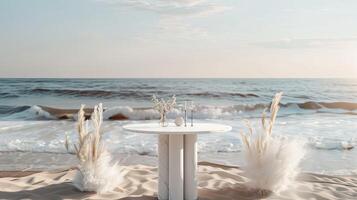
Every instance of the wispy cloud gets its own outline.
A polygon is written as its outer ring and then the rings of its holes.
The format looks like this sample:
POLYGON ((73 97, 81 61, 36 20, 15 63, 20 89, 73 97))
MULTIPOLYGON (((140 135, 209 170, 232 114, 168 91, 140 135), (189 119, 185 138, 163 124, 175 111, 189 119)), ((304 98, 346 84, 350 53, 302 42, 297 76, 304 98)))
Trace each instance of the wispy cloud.
POLYGON ((160 16, 156 25, 153 33, 147 32, 142 37, 142 39, 151 40, 148 38, 155 39, 161 38, 160 40, 168 39, 172 38, 189 40, 196 39, 207 39, 209 34, 204 28, 192 24, 192 18, 202 18, 231 9, 232 8, 221 3, 214 2, 211 0, 96 0, 98 1, 110 4, 116 6, 125 7, 131 9, 146 11, 154 13, 160 16))
POLYGON ((114 4, 120 4, 128 7, 150 11, 165 15, 175 15, 196 16, 200 16, 209 15, 209 14, 222 12, 230 8, 229 7, 221 4, 211 2, 207 0, 98 0, 100 1, 109 3, 114 4))
POLYGON ((290 38, 273 41, 267 41, 252 43, 252 45, 258 46, 266 48, 278 48, 282 49, 299 48, 314 48, 332 46, 344 45, 357 42, 357 37, 350 37, 348 38, 318 38, 302 39, 298 39, 290 38))

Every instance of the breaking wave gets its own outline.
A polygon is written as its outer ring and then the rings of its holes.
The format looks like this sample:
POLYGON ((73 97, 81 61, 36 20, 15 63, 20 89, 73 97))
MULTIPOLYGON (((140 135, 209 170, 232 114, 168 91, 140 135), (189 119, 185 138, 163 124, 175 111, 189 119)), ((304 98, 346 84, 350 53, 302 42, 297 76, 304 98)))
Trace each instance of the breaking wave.
POLYGON ((33 106, 26 106, 14 107, 4 106, 0 106, 0 113, 1 119, 14 119, 33 120, 52 120, 59 119, 52 113, 50 113, 42 109, 40 106, 35 105, 33 106))
POLYGON ((313 109, 313 110, 325 108, 330 109, 339 109, 353 111, 353 110, 357 110, 357 103, 347 102, 316 102, 310 101, 308 102, 297 104, 301 109, 313 109))
MULTIPOLYGON (((24 119, 41 120, 76 119, 77 109, 66 109, 49 107, 45 106, 36 105, 32 106, 20 106, 16 107, 10 106, 0 106, 0 119, 24 119)), ((268 104, 241 104, 243 105, 221 106, 197 105, 194 112, 195 118, 204 119, 231 118, 237 116, 253 116, 250 114, 257 114, 254 116, 260 116, 262 110, 270 106, 268 104)), ((322 112, 338 114, 342 114, 357 115, 357 103, 343 102, 307 102, 303 103, 291 103, 281 104, 282 110, 281 114, 310 114, 312 111, 317 112, 322 112)), ((150 120, 159 118, 158 112, 150 108, 135 108, 127 106, 120 106, 116 107, 104 108, 104 118, 108 120, 150 120)), ((168 113, 168 118, 174 118, 178 115, 182 114, 181 110, 175 109, 168 113)), ((89 107, 86 111, 87 118, 89 118, 92 111, 89 107)))

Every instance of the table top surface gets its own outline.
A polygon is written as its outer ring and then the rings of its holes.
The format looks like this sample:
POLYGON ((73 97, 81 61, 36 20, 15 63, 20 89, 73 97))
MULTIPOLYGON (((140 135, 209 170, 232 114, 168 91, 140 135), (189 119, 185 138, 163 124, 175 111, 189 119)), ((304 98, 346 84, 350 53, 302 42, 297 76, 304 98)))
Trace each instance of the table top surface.
POLYGON ((163 127, 158 123, 143 123, 139 124, 132 124, 124 125, 123 128, 125 130, 138 133, 157 134, 191 134, 218 133, 222 133, 230 131, 232 128, 231 126, 219 124, 211 123, 195 123, 192 128, 190 124, 187 125, 187 127, 181 126, 177 126, 173 123, 169 123, 169 125, 165 127, 163 127))

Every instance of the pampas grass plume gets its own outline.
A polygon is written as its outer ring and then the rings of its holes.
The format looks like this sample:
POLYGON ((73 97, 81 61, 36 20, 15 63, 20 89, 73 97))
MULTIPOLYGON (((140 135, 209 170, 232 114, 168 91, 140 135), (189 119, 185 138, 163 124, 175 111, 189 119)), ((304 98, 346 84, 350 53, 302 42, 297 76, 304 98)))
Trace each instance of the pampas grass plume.
POLYGON ((304 155, 304 151, 300 142, 291 140, 281 137, 272 137, 273 126, 275 122, 279 108, 279 103, 282 97, 282 93, 277 93, 272 101, 270 109, 270 117, 268 121, 264 110, 261 123, 262 123, 262 131, 255 134, 253 128, 247 120, 246 124, 248 128, 248 133, 241 133, 244 154, 246 164, 244 168, 244 172, 247 178, 251 181, 248 183, 250 187, 262 191, 279 192, 287 188, 288 185, 291 184, 297 174, 299 164, 304 155))
MULTIPOLYGON (((122 175, 120 173, 120 169, 117 163, 111 164, 112 160, 111 156, 106 149, 102 139, 101 125, 103 120, 103 108, 101 103, 95 107, 91 117, 92 131, 89 130, 87 122, 85 119, 84 105, 82 105, 78 113, 77 129, 78 137, 78 143, 74 145, 75 153, 79 161, 78 171, 72 183, 81 191, 94 191, 98 193, 103 193, 111 191, 121 183, 123 179, 122 175)), ((69 140, 66 134, 65 148, 69 149, 69 140)))

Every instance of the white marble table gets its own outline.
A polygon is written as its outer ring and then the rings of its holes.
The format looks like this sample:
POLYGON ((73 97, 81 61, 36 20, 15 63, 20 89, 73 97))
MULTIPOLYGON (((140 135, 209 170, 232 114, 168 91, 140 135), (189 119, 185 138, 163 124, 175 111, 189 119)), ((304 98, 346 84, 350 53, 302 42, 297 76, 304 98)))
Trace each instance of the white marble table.
POLYGON ((131 124, 123 126, 123 129, 131 132, 153 134, 159 134, 158 146, 159 162, 159 173, 158 198, 161 200, 197 200, 197 181, 196 177, 197 163, 197 134, 222 133, 230 131, 232 127, 220 124, 204 123, 195 123, 193 127, 189 125, 179 127, 173 124, 170 124, 166 127, 162 127, 157 123, 147 123, 143 124, 131 124))

